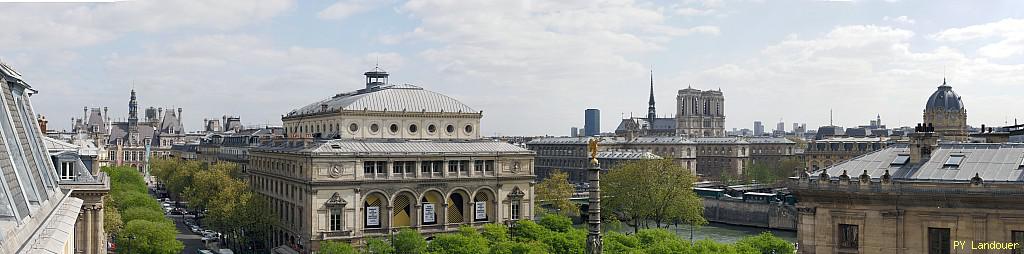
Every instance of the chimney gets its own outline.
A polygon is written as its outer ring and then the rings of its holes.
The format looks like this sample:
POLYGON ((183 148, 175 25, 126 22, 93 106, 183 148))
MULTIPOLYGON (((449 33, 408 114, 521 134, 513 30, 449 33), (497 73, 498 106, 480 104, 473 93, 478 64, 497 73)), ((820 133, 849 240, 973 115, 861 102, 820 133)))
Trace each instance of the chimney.
POLYGON ((108 111, 108 107, 105 106, 103 109, 103 115, 101 120, 109 120, 108 111))
POLYGON ((938 145, 938 136, 935 134, 934 129, 931 125, 923 125, 919 123, 915 128, 915 132, 910 134, 910 142, 909 146, 910 150, 910 156, 909 163, 914 164, 920 164, 930 159, 932 151, 934 151, 938 145))
POLYGON ((41 131, 44 133, 48 132, 47 131, 47 125, 48 121, 45 118, 45 116, 39 115, 38 116, 37 120, 41 131))

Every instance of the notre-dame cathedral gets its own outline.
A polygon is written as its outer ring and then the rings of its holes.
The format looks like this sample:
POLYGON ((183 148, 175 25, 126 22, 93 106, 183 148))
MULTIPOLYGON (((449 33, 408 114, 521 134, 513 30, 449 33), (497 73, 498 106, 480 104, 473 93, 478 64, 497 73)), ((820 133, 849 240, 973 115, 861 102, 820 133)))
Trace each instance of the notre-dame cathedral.
POLYGON ((692 137, 726 137, 725 129, 724 98, 721 90, 716 91, 712 90, 702 91, 689 87, 686 89, 679 90, 677 96, 677 116, 676 114, 677 126, 676 131, 678 135, 692 137))

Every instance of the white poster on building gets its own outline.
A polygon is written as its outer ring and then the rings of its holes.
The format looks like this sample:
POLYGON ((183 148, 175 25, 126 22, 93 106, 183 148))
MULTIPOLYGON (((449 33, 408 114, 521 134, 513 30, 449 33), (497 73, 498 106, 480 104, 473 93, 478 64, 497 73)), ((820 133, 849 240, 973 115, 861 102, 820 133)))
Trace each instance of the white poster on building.
POLYGON ((367 226, 379 226, 380 224, 379 218, 380 212, 380 207, 375 206, 371 206, 366 208, 366 222, 367 226))
POLYGON ((435 215, 434 204, 429 203, 425 203, 422 208, 423 212, 423 222, 426 223, 434 223, 435 221, 435 215))
POLYGON ((486 203, 484 202, 475 202, 475 220, 482 220, 486 219, 486 203))

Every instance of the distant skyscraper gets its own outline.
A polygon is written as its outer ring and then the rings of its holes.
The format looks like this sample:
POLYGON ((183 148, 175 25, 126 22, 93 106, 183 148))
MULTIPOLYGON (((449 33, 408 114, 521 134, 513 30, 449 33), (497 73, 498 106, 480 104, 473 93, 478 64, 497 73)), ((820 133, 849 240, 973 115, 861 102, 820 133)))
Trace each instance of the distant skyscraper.
POLYGON ((785 126, 784 122, 780 121, 781 122, 777 123, 776 132, 780 132, 785 133, 785 126))
POLYGON ((577 137, 579 133, 579 131, 578 127, 571 127, 571 131, 569 136, 572 137, 577 137))
POLYGON ((795 134, 799 129, 799 124, 794 122, 793 124, 792 122, 792 130, 795 134))
POLYGON ((597 136, 600 132, 600 113, 599 109, 586 109, 585 113, 585 117, 584 136, 597 136))
POLYGON ((754 136, 762 136, 764 133, 764 127, 761 121, 755 121, 754 124, 754 136))

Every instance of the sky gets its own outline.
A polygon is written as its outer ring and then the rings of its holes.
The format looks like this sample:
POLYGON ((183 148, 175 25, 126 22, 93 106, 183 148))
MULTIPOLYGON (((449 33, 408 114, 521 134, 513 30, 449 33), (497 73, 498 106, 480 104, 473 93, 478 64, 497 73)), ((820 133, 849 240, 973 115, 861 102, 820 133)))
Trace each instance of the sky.
POLYGON ((945 80, 964 101, 970 125, 1002 125, 1024 117, 1024 31, 1024 1, 885 1, 569 0, 555 1, 353 0, 331 1, 260 0, 179 1, 163 0, 104 3, 1 3, 0 60, 16 68, 39 94, 32 96, 36 112, 45 115, 52 130, 70 129, 72 117, 82 117, 82 107, 108 107, 114 120, 127 118, 129 90, 136 89, 141 107, 182 108, 186 130, 200 130, 204 119, 235 114, 247 125, 279 125, 283 113, 339 93, 364 88, 362 73, 377 65, 391 73, 390 82, 412 84, 456 98, 484 114, 481 130, 484 135, 568 135, 570 127, 583 127, 585 108, 601 109, 601 131, 613 131, 622 117, 645 116, 652 70, 659 116, 674 116, 676 91, 688 87, 719 90, 725 94, 726 128, 752 128, 752 121, 761 120, 771 130, 777 121, 806 123, 810 127, 828 124, 830 111, 837 126, 865 125, 877 115, 889 126, 911 126, 920 121, 927 98, 945 80))

